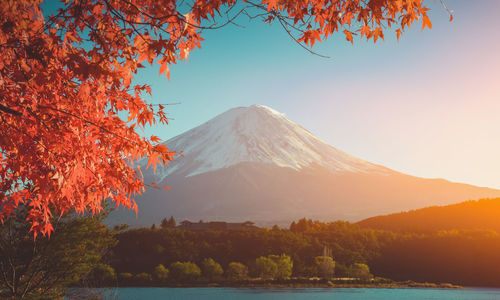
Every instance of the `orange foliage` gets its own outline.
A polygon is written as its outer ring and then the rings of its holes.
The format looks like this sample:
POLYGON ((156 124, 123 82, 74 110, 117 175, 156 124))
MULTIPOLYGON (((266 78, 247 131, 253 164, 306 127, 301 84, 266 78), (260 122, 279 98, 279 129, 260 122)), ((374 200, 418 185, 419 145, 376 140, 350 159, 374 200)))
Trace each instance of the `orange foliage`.
POLYGON ((40 6, 41 0, 3 0, 0 4, 0 115, 0 221, 8 218, 19 205, 27 205, 33 232, 50 233, 52 229, 50 222, 53 213, 58 215, 70 211, 80 213, 101 211, 104 199, 109 199, 118 205, 137 209, 132 196, 145 188, 139 168, 134 168, 134 161, 143 157, 148 158, 153 167, 158 163, 167 163, 174 156, 158 137, 143 138, 135 130, 159 123, 167 123, 164 107, 148 104, 142 97, 143 93, 151 93, 150 87, 145 85, 131 85, 134 75, 144 62, 161 64, 160 73, 170 77, 169 65, 187 58, 191 50, 200 47, 202 28, 214 28, 214 17, 223 8, 228 9, 242 5, 247 9, 258 9, 268 23, 276 19, 289 31, 303 27, 296 41, 310 46, 342 29, 348 41, 353 42, 352 36, 359 32, 368 39, 384 38, 383 27, 397 26, 398 34, 420 17, 423 21, 422 26, 432 27, 422 0, 373 0, 369 1, 347 0, 263 0, 259 2, 228 0, 197 0, 181 9, 174 0, 66 0, 54 15, 45 18, 40 6), (118 116, 119 112, 128 114, 127 121, 118 116))

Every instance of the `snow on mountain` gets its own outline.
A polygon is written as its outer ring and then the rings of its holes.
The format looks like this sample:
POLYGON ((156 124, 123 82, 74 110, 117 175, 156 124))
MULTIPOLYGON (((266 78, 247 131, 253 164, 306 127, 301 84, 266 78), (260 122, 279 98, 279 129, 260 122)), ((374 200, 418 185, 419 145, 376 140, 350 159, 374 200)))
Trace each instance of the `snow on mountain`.
POLYGON ((183 153, 177 156, 168 166, 156 169, 155 180, 162 180, 167 176, 176 172, 181 172, 187 177, 232 166, 244 162, 256 162, 272 164, 297 170, 314 165, 322 166, 334 172, 386 173, 392 171, 388 169, 351 156, 327 144, 299 125, 289 120, 282 114, 268 107, 260 105, 253 105, 249 107, 240 107, 228 110, 203 124, 165 142, 171 150, 183 153))

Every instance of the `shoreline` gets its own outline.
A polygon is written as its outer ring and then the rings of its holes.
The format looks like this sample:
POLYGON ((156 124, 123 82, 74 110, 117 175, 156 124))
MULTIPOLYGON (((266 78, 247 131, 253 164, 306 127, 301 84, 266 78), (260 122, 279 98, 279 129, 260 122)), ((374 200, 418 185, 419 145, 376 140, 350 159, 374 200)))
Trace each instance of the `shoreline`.
POLYGON ((202 283, 180 284, 150 285, 120 285, 119 288, 205 288, 203 287, 210 288, 407 288, 452 289, 464 289, 464 287, 462 286, 449 283, 428 283, 406 282, 376 283, 343 283, 325 282, 321 283, 317 282, 313 283, 297 282, 243 282, 239 283, 220 282, 218 283, 202 283))

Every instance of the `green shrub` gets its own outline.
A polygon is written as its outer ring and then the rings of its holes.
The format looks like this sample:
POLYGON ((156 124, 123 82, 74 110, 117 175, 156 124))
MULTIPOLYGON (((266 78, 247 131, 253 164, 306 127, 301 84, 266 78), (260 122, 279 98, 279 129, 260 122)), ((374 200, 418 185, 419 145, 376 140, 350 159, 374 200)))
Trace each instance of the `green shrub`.
POLYGON ((334 274, 335 268, 335 262, 332 257, 326 256, 318 256, 315 258, 315 262, 318 269, 318 275, 321 277, 328 279, 332 278, 334 274))
POLYGON ((115 271, 111 266, 104 264, 98 264, 91 272, 89 278, 98 286, 103 286, 107 285, 114 284, 116 280, 116 275, 115 271))
POLYGON ((277 270, 275 276, 276 279, 288 279, 291 277, 293 268, 293 262, 290 256, 283 254, 281 255, 269 255, 268 258, 273 260, 276 264, 277 266, 277 270))
POLYGON ((258 258, 257 258, 255 263, 257 276, 258 276, 264 279, 274 279, 276 276, 278 271, 278 267, 275 261, 267 257, 262 256, 258 258))
POLYGON ((183 282, 188 281, 193 281, 200 277, 201 273, 201 271, 199 267, 194 263, 190 262, 175 262, 171 264, 169 269, 170 271, 171 278, 177 281, 183 282))
POLYGON ((226 271, 226 275, 227 279, 234 281, 238 281, 247 279, 248 277, 248 267, 241 263, 237 262, 230 262, 226 271))
POLYGON ((202 262, 201 264, 202 272, 205 277, 210 280, 214 280, 219 278, 223 275, 223 270, 220 264, 215 261, 211 258, 205 258, 202 262))
POLYGON ((155 267, 153 274, 156 281, 161 283, 167 281, 169 276, 169 270, 166 268, 161 264, 159 264, 159 265, 155 267))
POLYGON ((355 278, 357 278, 363 280, 369 280, 373 277, 371 273, 370 272, 368 265, 360 263, 355 263, 349 267, 349 276, 355 278))

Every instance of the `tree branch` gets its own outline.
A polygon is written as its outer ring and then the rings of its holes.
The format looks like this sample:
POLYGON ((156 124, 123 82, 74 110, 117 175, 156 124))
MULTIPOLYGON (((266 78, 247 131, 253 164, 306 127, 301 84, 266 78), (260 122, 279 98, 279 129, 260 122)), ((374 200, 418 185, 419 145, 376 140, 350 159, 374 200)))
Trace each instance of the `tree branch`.
POLYGON ((21 112, 17 111, 5 106, 0 104, 0 111, 4 111, 3 112, 18 116, 22 116, 23 114, 21 112))

